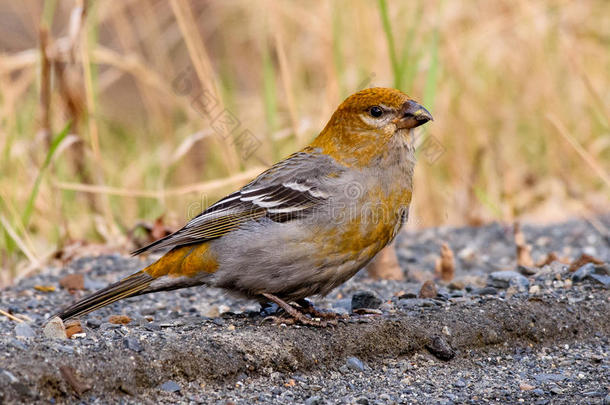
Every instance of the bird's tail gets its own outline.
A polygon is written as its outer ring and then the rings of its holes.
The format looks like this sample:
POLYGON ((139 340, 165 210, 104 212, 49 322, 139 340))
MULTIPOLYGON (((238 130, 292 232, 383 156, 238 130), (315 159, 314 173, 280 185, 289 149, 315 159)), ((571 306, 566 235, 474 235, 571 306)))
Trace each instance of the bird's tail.
POLYGON ((86 314, 125 298, 158 291, 164 291, 204 284, 208 276, 216 270, 218 263, 209 255, 207 243, 192 246, 176 247, 157 261, 144 269, 88 296, 53 315, 65 320, 78 317, 86 314))
POLYGON ((125 298, 143 294, 145 291, 155 279, 143 270, 129 276, 94 293, 71 305, 57 313, 53 317, 57 316, 63 320, 74 318, 84 315, 115 302, 125 298))

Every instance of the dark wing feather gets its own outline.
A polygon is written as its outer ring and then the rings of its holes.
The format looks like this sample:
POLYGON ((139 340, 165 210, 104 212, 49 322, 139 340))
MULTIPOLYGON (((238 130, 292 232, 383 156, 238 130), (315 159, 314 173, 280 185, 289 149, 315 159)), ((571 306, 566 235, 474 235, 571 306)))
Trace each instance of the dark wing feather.
POLYGON ((185 245, 204 242, 218 238, 247 222, 267 217, 275 221, 282 222, 303 216, 328 198, 328 192, 324 188, 325 180, 331 174, 337 174, 340 170, 336 163, 326 156, 300 152, 273 166, 240 190, 227 196, 211 206, 188 222, 185 227, 169 235, 133 252, 134 255, 185 245))

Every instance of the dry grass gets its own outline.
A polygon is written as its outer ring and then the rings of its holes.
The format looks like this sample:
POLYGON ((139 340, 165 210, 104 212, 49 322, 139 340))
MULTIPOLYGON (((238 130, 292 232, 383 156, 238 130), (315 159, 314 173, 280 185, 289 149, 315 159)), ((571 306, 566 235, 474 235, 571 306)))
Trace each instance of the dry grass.
POLYGON ((610 3, 603 0, 576 2, 564 0, 531 2, 510 0, 494 1, 269 1, 265 4, 243 0, 197 2, 148 0, 82 2, 72 0, 12 2, 0 1, 0 185, 0 284, 39 265, 61 244, 76 238, 124 245, 124 234, 140 219, 153 219, 165 213, 168 224, 179 225, 191 214, 245 182, 259 170, 309 142, 342 99, 359 88, 373 86, 397 86, 425 104, 436 118, 424 135, 441 144, 445 153, 432 162, 430 144, 422 150, 410 227, 520 220, 549 221, 609 209, 610 137, 610 3), (211 119, 225 111, 220 120, 211 119))

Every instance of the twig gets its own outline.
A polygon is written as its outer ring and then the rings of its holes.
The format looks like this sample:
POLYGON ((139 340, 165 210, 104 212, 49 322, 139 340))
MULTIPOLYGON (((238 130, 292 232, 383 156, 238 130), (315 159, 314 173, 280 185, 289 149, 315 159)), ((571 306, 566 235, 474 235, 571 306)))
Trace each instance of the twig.
POLYGON ((42 26, 39 33, 40 41, 40 55, 41 59, 40 84, 41 87, 40 92, 41 118, 41 128, 44 134, 44 139, 48 149, 51 146, 52 132, 50 121, 51 111, 50 112, 51 104, 50 63, 47 51, 49 36, 48 29, 46 26, 42 26))
MULTIPOLYGON (((170 4, 175 17, 184 39, 198 78, 202 85, 210 81, 212 91, 217 102, 222 106, 222 102, 221 95, 216 82, 213 68, 211 62, 204 44, 199 33, 195 19, 187 2, 176 0, 171 0, 170 4)), ((232 175, 238 171, 238 159, 234 144, 227 141, 228 137, 224 137, 220 142, 227 161, 227 168, 232 175)))
MULTIPOLYGON (((80 41, 81 61, 83 69, 83 76, 87 108, 88 112, 87 117, 87 122, 90 141, 92 151, 95 162, 97 180, 98 184, 104 184, 103 162, 100 147, 96 113, 96 108, 94 96, 93 84, 87 34, 84 29, 85 19, 87 15, 87 2, 80 1, 78 6, 81 10, 80 26, 78 32, 80 35, 80 41)), ((109 198, 102 198, 101 202, 103 208, 103 212, 107 226, 112 227, 114 223, 109 198)))
POLYGON ((196 192, 209 192, 227 185, 244 182, 252 178, 266 168, 262 167, 256 167, 244 172, 239 173, 227 178, 192 184, 167 190, 146 190, 128 189, 116 187, 102 186, 78 183, 59 182, 55 182, 54 186, 60 189, 65 190, 78 191, 88 193, 116 195, 128 197, 157 198, 170 195, 181 195, 196 192))
POLYGON ((605 183, 610 189, 610 177, 607 173, 597 162, 591 154, 586 151, 578 141, 571 136, 566 128, 557 117, 551 114, 547 114, 546 117, 549 122, 554 126, 559 134, 563 136, 566 141, 573 147, 580 156, 596 173, 605 183))
POLYGON ((3 315, 14 321, 21 323, 25 322, 23 321, 25 320, 20 319, 9 313, 0 309, 0 315, 3 315))

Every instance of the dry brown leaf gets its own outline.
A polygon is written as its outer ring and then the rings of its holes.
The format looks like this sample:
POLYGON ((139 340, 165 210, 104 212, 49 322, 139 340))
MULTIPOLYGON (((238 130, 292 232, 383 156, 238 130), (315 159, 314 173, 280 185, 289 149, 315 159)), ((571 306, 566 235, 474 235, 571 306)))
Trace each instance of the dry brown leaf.
POLYGON ((404 279, 404 274, 398 263, 395 249, 393 243, 380 251, 370 264, 367 267, 368 273, 371 278, 393 280, 397 280, 399 281, 404 279))
POLYGON ((81 274, 69 274, 60 279, 59 283, 62 288, 67 289, 70 293, 74 293, 75 291, 84 289, 84 276, 81 274))
POLYGON ((519 222, 515 222, 514 227, 514 238, 516 246, 517 260, 518 265, 531 267, 535 265, 531 256, 531 248, 526 242, 525 237, 521 230, 519 222))
POLYGON ((64 323, 67 337, 70 338, 75 334, 84 332, 83 331, 82 327, 79 320, 69 320, 64 323))
POLYGON ((435 266, 435 277, 446 282, 450 282, 454 278, 455 270, 455 261, 453 252, 447 243, 443 243, 441 247, 441 251, 440 258, 436 259, 435 266))
POLYGON ((566 264, 570 263, 570 260, 564 257, 560 257, 554 252, 550 252, 542 259, 536 263, 536 267, 542 267, 546 265, 548 265, 555 261, 566 264))
POLYGON ((161 216, 156 219, 150 232, 150 237, 154 240, 152 241, 157 240, 162 238, 172 233, 171 229, 164 224, 163 216, 161 216))
POLYGON ((113 315, 109 317, 108 322, 115 324, 123 324, 123 325, 127 324, 131 322, 131 318, 129 316, 123 315, 113 315))
POLYGON ((604 264, 604 261, 603 261, 588 254, 584 253, 579 257, 573 261, 569 267, 569 271, 572 272, 576 271, 578 269, 584 265, 588 263, 592 263, 598 265, 604 264))
POLYGON ((424 282, 419 292, 418 297, 421 298, 435 298, 437 295, 437 289, 436 285, 433 280, 429 280, 425 282, 424 282))
POLYGON ((142 221, 136 223, 127 233, 127 237, 136 248, 140 248, 166 236, 172 233, 173 229, 164 224, 164 216, 159 216, 153 224, 142 221), (146 234, 142 237, 137 235, 136 231, 140 229, 146 234))

